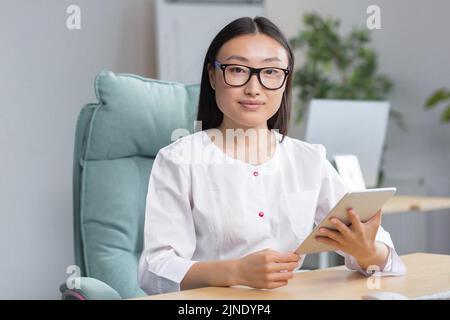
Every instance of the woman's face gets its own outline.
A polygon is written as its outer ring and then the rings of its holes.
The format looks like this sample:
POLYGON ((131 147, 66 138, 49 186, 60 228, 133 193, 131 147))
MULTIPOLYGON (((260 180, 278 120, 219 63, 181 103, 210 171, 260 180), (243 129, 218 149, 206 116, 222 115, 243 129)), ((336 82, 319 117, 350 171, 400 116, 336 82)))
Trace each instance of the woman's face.
MULTIPOLYGON (((269 90, 262 86, 259 82, 256 74, 253 74, 248 82, 244 85, 240 87, 234 87, 225 83, 222 70, 209 65, 208 68, 210 83, 215 92, 215 96, 218 107, 224 114, 223 125, 227 128, 267 128, 267 120, 271 118, 279 109, 286 84, 286 80, 282 87, 276 90, 269 90), (252 108, 243 104, 246 100, 262 103, 262 104, 252 108)), ((217 55, 216 60, 222 64, 239 64, 255 68, 270 67, 276 67, 286 69, 288 66, 288 58, 287 53, 283 46, 270 37, 264 34, 256 34, 252 35, 244 35, 231 39, 222 46, 217 55)))

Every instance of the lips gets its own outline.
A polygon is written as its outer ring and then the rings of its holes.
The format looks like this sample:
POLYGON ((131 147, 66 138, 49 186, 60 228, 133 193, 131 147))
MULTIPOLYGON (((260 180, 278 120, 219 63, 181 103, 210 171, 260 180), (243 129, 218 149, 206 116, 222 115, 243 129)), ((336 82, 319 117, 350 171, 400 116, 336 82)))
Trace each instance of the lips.
POLYGON ((245 108, 248 109, 257 109, 263 105, 264 103, 265 102, 254 100, 242 100, 238 102, 245 108))

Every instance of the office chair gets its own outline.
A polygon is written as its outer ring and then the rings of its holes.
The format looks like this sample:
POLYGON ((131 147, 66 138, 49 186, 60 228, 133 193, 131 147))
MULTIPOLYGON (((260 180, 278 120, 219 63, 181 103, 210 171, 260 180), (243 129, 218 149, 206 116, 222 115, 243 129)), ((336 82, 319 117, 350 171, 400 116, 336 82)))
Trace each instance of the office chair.
POLYGON ((137 297, 147 295, 138 285, 138 263, 142 250, 145 206, 149 177, 154 159, 159 149, 171 143, 173 130, 184 128, 187 135, 193 132, 197 109, 199 85, 185 85, 180 83, 150 79, 128 74, 115 74, 106 70, 97 75, 95 82, 95 90, 98 103, 85 105, 81 110, 76 126, 73 171, 73 205, 75 261, 82 275, 74 281, 62 284, 60 288, 62 299, 120 299, 137 297))

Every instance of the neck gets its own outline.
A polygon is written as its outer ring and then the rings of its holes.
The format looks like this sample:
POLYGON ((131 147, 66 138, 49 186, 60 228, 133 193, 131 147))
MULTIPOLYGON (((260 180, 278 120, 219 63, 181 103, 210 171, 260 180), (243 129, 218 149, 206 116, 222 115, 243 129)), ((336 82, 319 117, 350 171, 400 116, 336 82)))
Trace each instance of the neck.
POLYGON ((226 153, 227 152, 235 155, 240 154, 236 157, 239 158, 244 157, 246 162, 261 163, 272 157, 276 147, 276 142, 267 126, 267 122, 256 126, 245 126, 235 123, 224 117, 224 119, 218 128, 221 131, 223 139, 223 144, 226 153))
POLYGON ((223 120, 218 128, 222 133, 223 137, 227 137, 227 131, 234 136, 238 138, 241 137, 249 136, 252 134, 256 134, 257 140, 262 140, 261 137, 265 138, 270 137, 270 131, 267 126, 267 123, 265 122, 255 126, 247 126, 236 123, 230 119, 224 117, 223 120))

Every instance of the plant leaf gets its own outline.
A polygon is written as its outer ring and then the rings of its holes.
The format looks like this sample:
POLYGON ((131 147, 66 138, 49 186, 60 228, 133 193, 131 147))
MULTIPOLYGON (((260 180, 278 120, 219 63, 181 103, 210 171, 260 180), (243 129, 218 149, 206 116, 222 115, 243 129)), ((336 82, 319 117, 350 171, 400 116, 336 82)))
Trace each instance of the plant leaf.
MULTIPOLYGON (((339 33, 340 20, 328 17, 323 17, 313 12, 303 15, 303 26, 297 37, 291 40, 292 47, 300 48, 306 60, 304 64, 294 72, 293 87, 299 88, 298 95, 299 103, 295 107, 297 111, 297 122, 301 120, 305 108, 312 98, 335 99, 385 100, 393 87, 392 82, 384 75, 378 73, 378 61, 376 51, 370 47, 372 33, 364 28, 355 27, 345 35, 339 33)), ((406 127, 400 113, 393 113, 392 117, 402 129, 406 127)))
POLYGON ((450 122, 450 103, 443 112, 441 116, 441 121, 445 123, 448 122, 450 122))
POLYGON ((450 91, 446 91, 448 90, 445 88, 440 88, 432 93, 427 99, 425 103, 425 107, 428 109, 430 109, 436 106, 437 104, 450 98, 450 91))

